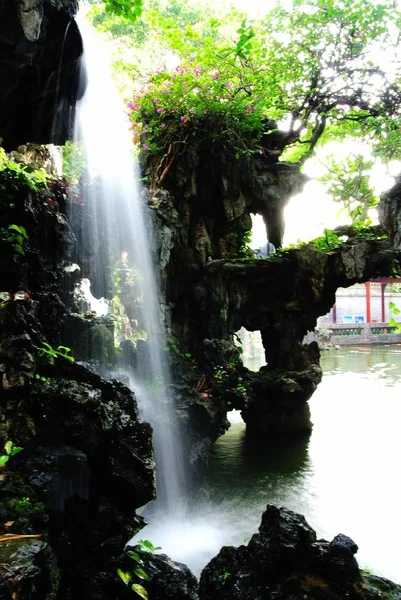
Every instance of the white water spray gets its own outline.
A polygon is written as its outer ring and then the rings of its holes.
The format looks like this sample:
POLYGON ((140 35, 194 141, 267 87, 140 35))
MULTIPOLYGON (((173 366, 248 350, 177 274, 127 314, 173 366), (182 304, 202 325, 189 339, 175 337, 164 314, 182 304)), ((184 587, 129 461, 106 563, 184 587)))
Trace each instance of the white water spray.
POLYGON ((88 82, 86 93, 77 106, 76 139, 82 141, 86 150, 88 184, 84 185, 84 201, 86 208, 85 243, 92 256, 93 271, 104 294, 112 292, 124 306, 124 331, 120 332, 122 339, 127 339, 135 329, 143 330, 147 341, 142 343, 142 352, 138 353, 135 373, 130 374, 132 389, 137 392, 143 415, 153 425, 156 462, 157 500, 151 510, 154 517, 161 511, 165 514, 176 514, 185 495, 185 483, 174 403, 171 398, 169 376, 164 353, 165 341, 161 322, 155 268, 152 261, 149 240, 150 220, 139 183, 140 173, 134 157, 127 118, 111 77, 106 54, 87 24, 80 19, 79 24, 84 44, 84 57, 88 82))
POLYGON ((169 378, 163 353, 165 342, 161 323, 156 280, 149 246, 150 224, 138 181, 139 171, 133 156, 128 124, 119 98, 107 69, 108 59, 87 24, 80 22, 80 29, 83 34, 88 85, 87 92, 78 106, 76 129, 78 140, 82 140, 86 148, 89 185, 84 185, 87 218, 85 228, 83 255, 91 255, 92 269, 95 275, 92 292, 94 296, 110 294, 107 286, 125 287, 124 304, 127 308, 126 316, 130 321, 126 326, 144 329, 147 335, 145 356, 136 366, 134 373, 128 373, 131 387, 135 392, 144 417, 153 425, 156 462, 157 500, 145 509, 144 513, 150 524, 137 536, 148 538, 175 560, 183 561, 197 574, 218 551, 224 541, 230 540, 233 520, 225 509, 204 499, 202 493, 194 494, 190 503, 187 502, 187 489, 179 428, 175 416, 175 407, 169 392, 169 378), (131 293, 132 299, 131 309, 126 301, 131 293))

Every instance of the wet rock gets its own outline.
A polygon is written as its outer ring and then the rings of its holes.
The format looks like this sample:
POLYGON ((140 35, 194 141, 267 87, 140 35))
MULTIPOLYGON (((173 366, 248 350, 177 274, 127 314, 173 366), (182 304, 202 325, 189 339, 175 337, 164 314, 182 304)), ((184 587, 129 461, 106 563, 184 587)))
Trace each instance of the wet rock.
MULTIPOLYGON (((186 565, 173 561, 164 554, 154 554, 143 551, 140 555, 143 562, 142 567, 149 577, 149 581, 141 581, 141 583, 146 589, 151 600, 198 600, 198 582, 195 576, 191 572, 186 565)), ((125 564, 128 568, 132 567, 132 559, 130 564, 128 557, 125 564)))
POLYGON ((183 385, 176 385, 172 387, 177 407, 177 417, 181 431, 186 432, 184 436, 185 452, 190 473, 194 477, 199 477, 199 473, 207 466, 212 445, 230 426, 227 417, 227 406, 224 399, 215 397, 211 403, 207 393, 205 398, 192 387, 183 385))
POLYGON ((36 538, 23 538, 19 539, 2 540, 0 546, 0 597, 5 600, 20 598, 24 600, 54 600, 57 593, 59 574, 56 559, 49 546, 46 542, 36 538))
MULTIPOLYGON (((119 598, 120 583, 116 575, 117 561, 126 543, 144 525, 143 520, 135 514, 135 509, 153 499, 155 491, 154 466, 150 426, 140 421, 135 397, 127 387, 115 381, 107 381, 77 363, 62 356, 67 337, 64 328, 72 329, 71 322, 75 323, 75 333, 87 333, 87 343, 82 350, 88 353, 96 333, 110 340, 111 333, 104 323, 94 319, 68 319, 69 308, 76 310, 71 284, 65 289, 65 261, 70 261, 74 238, 56 196, 67 194, 64 182, 55 181, 52 188, 44 189, 38 194, 24 186, 13 192, 12 200, 1 197, 0 228, 14 222, 26 227, 28 238, 25 254, 16 256, 11 250, 0 257, 0 277, 6 290, 0 311, 0 448, 9 440, 23 448, 22 452, 12 457, 0 478, 0 531, 20 535, 43 534, 55 557, 60 574, 52 578, 54 588, 48 586, 47 566, 35 552, 26 569, 21 567, 19 554, 13 553, 9 555, 11 574, 18 583, 18 597, 22 600, 75 600, 80 597, 90 600, 115 600, 119 598), (16 294, 15 290, 24 290, 24 294, 16 294), (43 582, 39 570, 43 570, 43 582)), ((8 186, 7 173, 1 172, 2 184, 8 186)), ((4 598, 9 598, 3 579, 4 598)))
POLYGON ((390 600, 401 600, 401 586, 394 583, 384 578, 369 574, 362 571, 362 583, 360 587, 361 592, 365 592, 366 596, 369 600, 377 600, 381 599, 390 600))
POLYGON ((62 158, 60 149, 53 145, 47 145, 25 144, 17 148, 17 150, 9 153, 10 160, 34 170, 44 169, 48 175, 55 177, 61 176, 60 169, 62 158))
POLYGON ((322 370, 316 365, 311 365, 307 370, 294 372, 269 370, 265 366, 257 373, 249 373, 249 387, 251 391, 247 402, 242 409, 242 416, 250 432, 259 433, 286 434, 293 435, 311 432, 312 426, 310 415, 310 410, 307 401, 316 389, 322 378, 322 370))
POLYGON ((79 59, 82 53, 82 42, 76 23, 71 18, 76 13, 78 4, 75 0, 0 0, 0 142, 6 149, 14 149, 27 142, 42 144, 51 143, 61 144, 71 135, 73 124, 72 120, 76 99, 83 91, 79 86, 80 63, 79 59))
POLYGON ((356 543, 341 533, 330 542, 316 539, 316 534, 303 517, 289 510, 268 505, 259 528, 259 533, 254 535, 247 546, 233 547, 224 547, 217 556, 203 570, 200 581, 200 600, 207 600, 252 600, 300 600, 304 598, 311 600, 343 600, 349 598, 355 600, 371 600, 382 597, 390 599, 401 598, 401 587, 386 580, 367 576, 360 571, 354 555, 357 550, 356 543))

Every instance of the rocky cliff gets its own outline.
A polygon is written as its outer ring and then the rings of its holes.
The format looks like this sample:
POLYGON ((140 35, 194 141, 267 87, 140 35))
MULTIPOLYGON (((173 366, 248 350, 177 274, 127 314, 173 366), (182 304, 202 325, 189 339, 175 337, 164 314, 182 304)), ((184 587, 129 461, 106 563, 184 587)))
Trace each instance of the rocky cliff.
POLYGON ((150 426, 140 420, 135 397, 129 389, 115 381, 106 381, 74 361, 71 351, 65 344, 66 328, 74 327, 68 316, 77 310, 73 296, 74 272, 66 270, 75 247, 75 239, 66 216, 69 200, 67 183, 62 180, 52 180, 49 185, 32 180, 15 165, 0 170, 0 451, 0 597, 38 600, 92 598, 118 598, 119 582, 116 573, 118 558, 130 537, 142 527, 142 520, 134 510, 151 500, 155 493, 154 468, 150 426))
POLYGON ((78 4, 77 0, 0 0, 0 144, 10 151, 27 142, 42 143, 63 143, 70 137, 73 124, 75 101, 83 92, 79 85, 81 65, 82 44, 81 37, 73 17, 77 10, 78 4))

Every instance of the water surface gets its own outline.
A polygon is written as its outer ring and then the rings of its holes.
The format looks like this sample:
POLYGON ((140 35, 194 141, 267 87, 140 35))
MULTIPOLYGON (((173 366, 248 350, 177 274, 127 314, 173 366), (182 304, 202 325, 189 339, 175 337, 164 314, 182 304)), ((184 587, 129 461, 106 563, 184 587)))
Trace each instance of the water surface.
POLYGON ((401 495, 400 474, 401 444, 399 432, 401 421, 401 346, 375 346, 326 351, 322 356, 323 380, 310 402, 314 428, 311 437, 303 440, 274 442, 264 438, 263 443, 250 440, 238 413, 232 413, 233 421, 230 430, 214 444, 207 481, 197 492, 189 512, 173 522, 155 523, 144 535, 162 547, 170 556, 187 564, 197 574, 223 545, 240 545, 257 530, 264 507, 269 503, 287 507, 303 514, 321 538, 331 539, 340 532, 352 537, 359 547, 357 557, 361 567, 366 567, 401 584, 401 561, 399 548, 401 537, 401 495))

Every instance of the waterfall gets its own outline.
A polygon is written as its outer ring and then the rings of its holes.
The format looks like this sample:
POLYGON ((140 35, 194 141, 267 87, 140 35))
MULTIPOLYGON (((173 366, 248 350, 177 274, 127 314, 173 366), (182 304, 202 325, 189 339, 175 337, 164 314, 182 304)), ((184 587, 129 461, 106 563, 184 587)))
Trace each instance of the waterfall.
POLYGON ((185 493, 185 482, 180 439, 173 400, 171 396, 169 375, 165 349, 165 338, 161 321, 156 271, 150 248, 151 225, 144 194, 140 185, 140 173, 133 151, 128 120, 125 116, 124 106, 118 95, 111 77, 107 56, 98 40, 86 23, 79 19, 79 26, 83 38, 85 71, 88 83, 86 93, 77 106, 75 139, 80 141, 85 148, 86 166, 82 187, 85 212, 82 255, 90 256, 93 279, 92 292, 95 297, 101 295, 114 296, 114 309, 119 318, 118 342, 138 339, 134 369, 127 372, 131 387, 136 394, 143 418, 152 424, 154 431, 153 441, 155 450, 157 498, 150 510, 155 519, 158 512, 174 514, 178 511, 185 493))
MULTIPOLYGON (((80 21, 79 26, 83 37, 85 67, 82 71, 88 82, 87 92, 77 106, 76 129, 76 140, 82 142, 86 150, 87 168, 81 180, 85 213, 82 225, 80 256, 90 261, 91 285, 89 297, 93 307, 101 302, 100 296, 110 297, 116 292, 119 306, 114 305, 114 310, 122 310, 118 340, 128 344, 131 330, 143 338, 136 341, 135 362, 131 370, 121 363, 122 376, 128 376, 131 388, 135 393, 143 416, 154 428, 153 442, 155 450, 157 500, 142 509, 142 514, 149 519, 149 525, 137 536, 149 539, 172 558, 188 564, 195 574, 199 574, 204 565, 217 553, 232 527, 233 519, 230 513, 204 499, 202 489, 191 490, 191 501, 188 502, 189 487, 186 482, 181 440, 174 403, 170 393, 170 381, 164 352, 165 342, 159 304, 156 270, 152 260, 149 244, 151 233, 149 214, 141 188, 139 168, 133 156, 131 137, 123 106, 110 76, 107 56, 88 25, 80 21)), ((83 279, 83 287, 89 291, 89 282, 83 279)))

